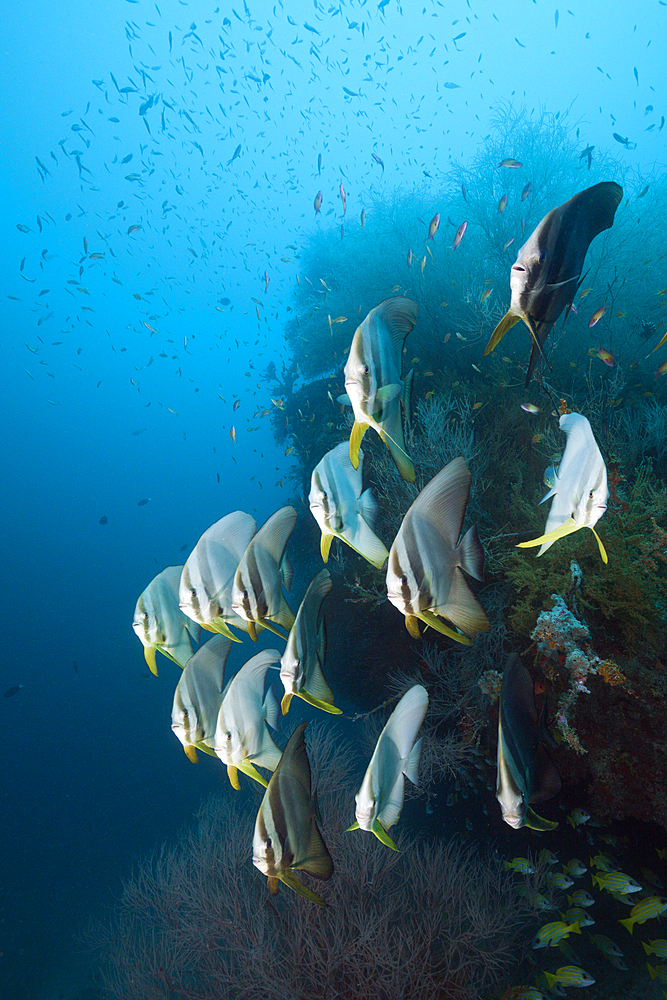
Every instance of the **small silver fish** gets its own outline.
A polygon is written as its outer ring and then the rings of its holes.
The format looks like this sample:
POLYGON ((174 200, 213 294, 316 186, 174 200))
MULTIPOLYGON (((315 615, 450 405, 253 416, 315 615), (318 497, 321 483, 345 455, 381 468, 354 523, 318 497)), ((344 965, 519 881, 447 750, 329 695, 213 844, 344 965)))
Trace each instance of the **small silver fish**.
POLYGON ((418 618, 437 631, 469 646, 477 632, 490 632, 490 623, 483 609, 467 583, 462 570, 478 580, 483 578, 484 553, 474 525, 459 542, 472 477, 463 458, 458 456, 436 475, 420 493, 407 512, 390 550, 386 579, 388 598, 406 617, 406 627, 414 639, 419 637, 418 618), (442 622, 441 617, 450 620, 460 631, 456 632, 442 622))
POLYGON ((133 621, 133 628, 144 647, 144 655, 151 672, 157 676, 156 652, 157 649, 183 669, 193 654, 190 636, 199 643, 201 634, 200 626, 185 616, 179 606, 178 597, 182 566, 170 566, 157 575, 138 599, 135 609, 133 621))
POLYGON ((309 499, 310 509, 322 532, 320 545, 323 561, 327 562, 333 537, 338 537, 374 566, 381 568, 388 556, 388 551, 372 529, 377 512, 377 505, 370 490, 362 491, 362 474, 364 455, 360 447, 358 454, 358 467, 355 469, 350 459, 348 442, 342 442, 323 457, 312 473, 309 499))
POLYGON ((412 372, 404 380, 401 375, 403 345, 406 338, 416 324, 416 302, 404 297, 394 297, 385 300, 369 312, 362 324, 356 330, 345 367, 345 381, 346 395, 339 397, 339 401, 347 403, 353 407, 355 421, 350 438, 350 461, 357 468, 359 447, 367 428, 372 426, 387 446, 402 477, 409 482, 415 482, 414 466, 405 448, 401 415, 401 409, 408 415, 412 372))
POLYGON ((328 570, 322 569, 309 584, 296 616, 281 661, 280 677, 285 691, 281 704, 282 713, 287 714, 291 699, 295 695, 312 705, 332 714, 341 714, 341 710, 335 707, 333 696, 324 676, 323 671, 326 649, 326 634, 324 620, 320 615, 322 602, 331 588, 331 578, 328 570))

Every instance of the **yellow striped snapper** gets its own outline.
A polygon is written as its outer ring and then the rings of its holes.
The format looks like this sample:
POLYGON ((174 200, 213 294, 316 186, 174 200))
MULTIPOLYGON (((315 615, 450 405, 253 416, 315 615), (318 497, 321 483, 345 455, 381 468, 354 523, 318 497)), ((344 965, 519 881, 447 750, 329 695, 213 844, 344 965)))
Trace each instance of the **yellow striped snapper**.
POLYGON ((648 920, 662 915, 667 909, 667 897, 650 896, 643 899, 632 907, 629 918, 618 921, 628 929, 632 935, 635 923, 643 924, 648 920))
POLYGON ((608 937, 601 934, 589 934, 590 939, 601 952, 606 956, 613 956, 619 958, 623 958, 623 953, 619 946, 608 937))
POLYGON ((289 632, 294 623, 294 616, 282 592, 281 582, 289 592, 293 576, 293 570, 285 549, 287 542, 296 522, 297 514, 293 507, 285 506, 276 511, 262 526, 249 542, 236 571, 232 587, 232 610, 247 622, 247 629, 251 639, 256 640, 258 627, 265 627, 283 639, 284 635, 274 627, 276 623, 289 632))
POLYGON ((564 986, 586 987, 594 984, 595 980, 591 975, 581 968, 574 965, 562 967, 556 970, 555 975, 544 971, 544 975, 551 989, 558 983, 564 986))
POLYGON ((595 920, 589 915, 585 909, 576 906, 570 908, 566 911, 561 913, 561 918, 567 923, 571 924, 576 922, 581 927, 591 926, 595 924, 595 920))
POLYGON ((651 980, 658 979, 663 983, 667 985, 667 965, 663 964, 654 966, 647 962, 647 967, 651 980))
POLYGON ((583 876, 587 872, 587 868, 578 858, 574 858, 564 864, 563 869, 567 874, 575 878, 583 876))
POLYGON ((301 870, 318 879, 327 880, 333 875, 333 863, 318 826, 319 814, 315 796, 311 796, 311 773, 305 745, 304 733, 307 723, 303 722, 294 730, 269 782, 256 819, 253 841, 253 863, 268 879, 269 892, 278 893, 279 881, 314 903, 325 906, 325 901, 305 886, 295 874, 295 870, 301 870))
POLYGON ((658 957, 663 958, 667 958, 667 940, 663 939, 657 939, 647 943, 642 941, 642 945, 647 955, 654 954, 658 957))
POLYGON ((348 442, 342 442, 324 456, 312 472, 309 499, 310 509, 322 532, 320 546, 323 561, 327 563, 333 538, 337 537, 347 544, 376 568, 381 568, 388 556, 387 549, 372 529, 378 507, 370 489, 362 491, 363 450, 359 448, 357 469, 351 463, 348 442))
POLYGON ((172 712, 172 729, 183 745, 185 753, 192 762, 197 762, 197 749, 214 756, 215 732, 223 695, 225 665, 232 643, 225 635, 215 635, 194 654, 184 669, 175 691, 172 712))
POLYGON ((356 821, 347 829, 372 831, 381 842, 394 850, 398 850, 388 831, 399 819, 403 806, 405 776, 416 785, 421 749, 421 740, 415 740, 428 708, 428 694, 421 685, 414 685, 402 697, 381 733, 356 798, 356 821))
POLYGON ((501 808, 503 820, 515 830, 525 826, 537 830, 555 829, 557 823, 546 820, 533 811, 531 804, 549 799, 560 790, 561 784, 559 775, 543 744, 544 739, 553 742, 546 728, 544 717, 546 701, 539 717, 536 706, 533 679, 517 653, 512 653, 503 673, 499 709, 496 796, 501 808))
POLYGON ((338 400, 352 406, 355 419, 349 442, 350 461, 357 468, 359 447, 369 425, 377 432, 388 448, 402 477, 409 482, 415 482, 415 472, 411 457, 406 453, 400 409, 409 417, 409 401, 412 372, 404 380, 401 376, 401 366, 404 341, 416 324, 416 302, 404 297, 387 298, 368 313, 365 319, 355 332, 344 371, 346 393, 338 400))
POLYGON ((152 673, 157 676, 156 655, 157 649, 183 669, 193 654, 190 635, 196 642, 200 642, 201 630, 198 624, 192 622, 179 607, 179 583, 183 566, 171 566, 166 568, 154 578, 138 599, 135 609, 132 627, 143 645, 145 660, 152 673))
POLYGON ((567 898, 568 903, 573 906, 584 907, 589 907, 595 904, 595 900, 585 889, 575 891, 572 895, 568 895, 567 898))
POLYGON ((506 860, 503 863, 505 870, 514 870, 521 874, 532 874, 535 870, 534 866, 525 858, 514 858, 511 862, 506 860))
POLYGON ((613 182, 602 182, 578 193, 545 216, 520 250, 510 273, 511 300, 509 309, 497 325, 485 349, 484 356, 492 352, 506 333, 520 320, 526 325, 533 341, 526 379, 527 387, 538 359, 544 356, 544 343, 565 306, 571 306, 582 279, 581 272, 590 243, 602 231, 613 226, 615 212, 623 195, 622 187, 613 182))
POLYGON ((183 568, 179 591, 179 602, 182 611, 208 631, 221 633, 234 641, 240 641, 228 626, 233 624, 236 628, 247 630, 246 622, 232 610, 232 584, 239 562, 256 530, 256 522, 251 516, 241 511, 235 511, 225 516, 208 528, 201 536, 183 568))
POLYGON ((590 528, 595 535, 603 562, 608 563, 607 554, 594 526, 607 508, 608 491, 606 467, 588 421, 582 414, 568 413, 560 417, 560 427, 567 435, 567 443, 559 468, 557 480, 540 502, 553 498, 543 535, 530 541, 519 543, 518 547, 526 548, 541 545, 538 556, 542 555, 555 541, 584 527, 590 528))
POLYGON ((484 553, 474 525, 459 542, 470 488, 471 475, 463 457, 458 457, 441 470, 424 488, 408 510, 390 549, 386 579, 388 598, 406 618, 406 626, 412 638, 419 638, 419 620, 439 632, 469 646, 477 633, 490 631, 490 623, 482 607, 466 581, 462 570, 479 581, 483 578, 484 553), (456 631, 442 623, 441 617, 450 621, 461 631, 456 631))
POLYGON ((238 769, 264 786, 268 783, 256 769, 255 764, 274 771, 280 759, 280 751, 269 734, 266 723, 276 730, 280 713, 277 698, 271 686, 264 696, 265 681, 268 670, 280 662, 280 653, 276 650, 263 650, 248 660, 232 679, 224 693, 217 720, 214 741, 215 753, 227 767, 228 777, 233 787, 239 790, 238 769))
POLYGON ((601 890, 603 888, 612 893, 619 893, 623 895, 630 894, 642 890, 642 886, 629 876, 624 873, 618 872, 610 872, 592 876, 593 883, 598 885, 601 890))
POLYGON ((582 934, 578 923, 568 924, 562 921, 554 921, 542 926, 538 931, 533 940, 532 945, 532 949, 538 949, 550 946, 555 947, 572 933, 582 934))
POLYGON ((326 635, 324 619, 320 616, 322 602, 331 588, 331 578, 327 569, 322 569, 310 582, 300 606, 288 638, 285 651, 281 659, 280 676, 285 692, 281 705, 283 715, 287 714, 291 699, 295 695, 310 704, 331 714, 341 714, 341 710, 334 706, 334 699, 323 673, 326 650, 326 635))

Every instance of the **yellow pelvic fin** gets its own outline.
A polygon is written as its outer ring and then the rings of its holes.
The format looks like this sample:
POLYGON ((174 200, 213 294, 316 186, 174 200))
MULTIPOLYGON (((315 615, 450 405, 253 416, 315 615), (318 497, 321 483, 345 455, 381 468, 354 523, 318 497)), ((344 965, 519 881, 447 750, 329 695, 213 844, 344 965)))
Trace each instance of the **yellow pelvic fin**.
POLYGON ((232 641, 237 642, 242 642, 242 640, 233 633, 225 621, 221 618, 217 618, 212 622, 210 626, 202 626, 218 634, 222 634, 232 641))
POLYGON ((418 619, 415 615, 406 615, 405 620, 406 628, 413 639, 420 639, 420 633, 418 619))
POLYGON ((331 703, 319 699, 312 695, 304 689, 303 689, 297 693, 298 697, 313 706, 331 714, 342 714, 342 710, 336 707, 331 703))
MULTIPOLYGON (((267 629, 280 638, 281 640, 286 641, 287 637, 284 633, 279 630, 278 627, 267 618, 263 618, 258 622, 261 626, 267 629)), ((253 629, 255 625, 253 621, 253 629)), ((256 639, 256 633, 255 636, 256 639)))
POLYGON ((547 831, 557 829, 559 824, 555 821, 550 821, 540 816, 532 810, 529 806, 526 810, 524 825, 533 830, 538 831, 547 831))
POLYGON ((350 459, 354 469, 357 469, 359 465, 359 451, 362 440, 367 430, 369 425, 360 423, 356 419, 351 432, 349 441, 350 455, 350 459))
POLYGON ((156 676, 158 676, 158 672, 156 664, 156 646, 144 646, 144 652, 145 660, 151 672, 156 676))
POLYGON ((379 840, 385 845, 398 853, 399 849, 387 832, 382 826, 379 820, 375 819, 373 826, 372 831, 379 840))
POLYGON ((199 623, 203 629, 204 629, 212 633, 216 633, 216 629, 210 624, 206 623, 199 623))
POLYGON ((594 528, 591 526, 590 531, 591 529, 597 541, 601 557, 604 563, 607 564, 608 562, 608 557, 604 546, 600 538, 594 528))
POLYGON ((230 782, 235 790, 240 790, 240 786, 238 778, 238 771, 236 767, 232 765, 227 765, 227 771, 230 782))
POLYGON ((198 763, 198 757, 196 748, 192 744, 188 744, 190 745, 184 746, 184 751, 189 760, 193 763, 198 763))
POLYGON ((333 534, 328 534, 322 533, 320 541, 320 545, 321 555, 325 564, 328 560, 330 549, 334 536, 333 534))
POLYGON ((257 642, 257 632, 255 623, 252 619, 248 621, 248 626, 247 630, 250 637, 252 641, 257 642))
POLYGON ((268 876, 268 886, 269 892, 273 895, 278 894, 279 890, 279 878, 268 876))
POLYGON ((559 527, 535 539, 520 543, 518 543, 516 547, 528 548, 533 547, 547 543, 552 543, 580 529, 581 526, 576 523, 573 518, 569 518, 559 527))
POLYGON ((472 645, 472 639, 447 627, 437 615, 429 610, 425 610, 419 616, 426 625, 464 645, 472 645))
POLYGON ((246 759, 241 763, 238 766, 241 771, 249 777, 254 779, 265 788, 267 787, 268 783, 256 769, 255 766, 246 759))
POLYGON ((287 869, 279 874, 278 878, 291 889, 310 901, 324 907, 326 904, 324 899, 312 891, 303 884, 293 871, 287 869))
POLYGON ((507 332, 518 322, 521 317, 508 311, 500 321, 493 332, 491 337, 484 351, 485 357, 492 352, 507 332))
POLYGON ((286 693, 283 697, 281 703, 281 710, 283 715, 288 714, 289 706, 293 696, 291 693, 286 693))

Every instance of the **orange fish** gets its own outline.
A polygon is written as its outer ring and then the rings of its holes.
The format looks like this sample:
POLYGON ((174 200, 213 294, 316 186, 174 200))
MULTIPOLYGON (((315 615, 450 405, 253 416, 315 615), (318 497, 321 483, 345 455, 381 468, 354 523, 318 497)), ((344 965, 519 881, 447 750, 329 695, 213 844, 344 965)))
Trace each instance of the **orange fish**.
POLYGON ((591 349, 590 353, 600 358, 604 363, 610 367, 613 367, 615 363, 614 355, 607 350, 602 348, 600 342, 597 350, 591 349))
POLYGON ((429 239, 433 240, 434 237, 439 227, 440 221, 440 213, 436 213, 436 214, 432 219, 429 225, 427 240, 429 239))
POLYGON ((468 224, 466 220, 458 227, 451 249, 454 250, 459 245, 467 229, 468 224))
POLYGON ((314 206, 316 214, 320 212, 322 201, 322 191, 320 190, 317 194, 314 200, 314 206))
POLYGON ((604 314, 608 307, 604 304, 596 310, 591 316, 589 320, 588 327, 591 328, 597 324, 604 314))

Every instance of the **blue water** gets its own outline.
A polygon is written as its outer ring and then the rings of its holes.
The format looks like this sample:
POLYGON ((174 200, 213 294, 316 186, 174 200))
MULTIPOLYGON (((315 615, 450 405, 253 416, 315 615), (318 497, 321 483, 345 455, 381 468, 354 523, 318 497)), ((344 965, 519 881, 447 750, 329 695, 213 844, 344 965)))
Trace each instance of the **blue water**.
POLYGON ((23 685, 17 695, 0 701, 2 852, 0 858, 0 994, 9 997, 48 997, 59 966, 69 960, 78 926, 109 903, 135 858, 176 831, 225 777, 222 768, 190 765, 170 733, 170 710, 178 669, 161 659, 159 680, 149 677, 131 622, 137 596, 164 566, 183 562, 204 528, 238 506, 262 520, 290 498, 289 463, 261 412, 275 392, 259 375, 272 360, 279 371, 289 357, 282 338, 299 268, 298 251, 314 228, 340 225, 339 183, 345 183, 349 215, 357 218, 367 198, 434 177, 452 161, 465 163, 485 137, 490 106, 500 100, 572 113, 583 139, 640 171, 664 161, 663 88, 667 6, 657 0, 642 4, 571 0, 569 9, 544 2, 366 3, 284 3, 123 2, 5 5, 0 69, 3 120, 1 277, 3 390, 2 563, 3 649, 0 688, 23 685), (320 217, 311 206, 319 189, 325 193, 320 217), (629 149, 613 140, 613 131, 629 139, 629 149))

